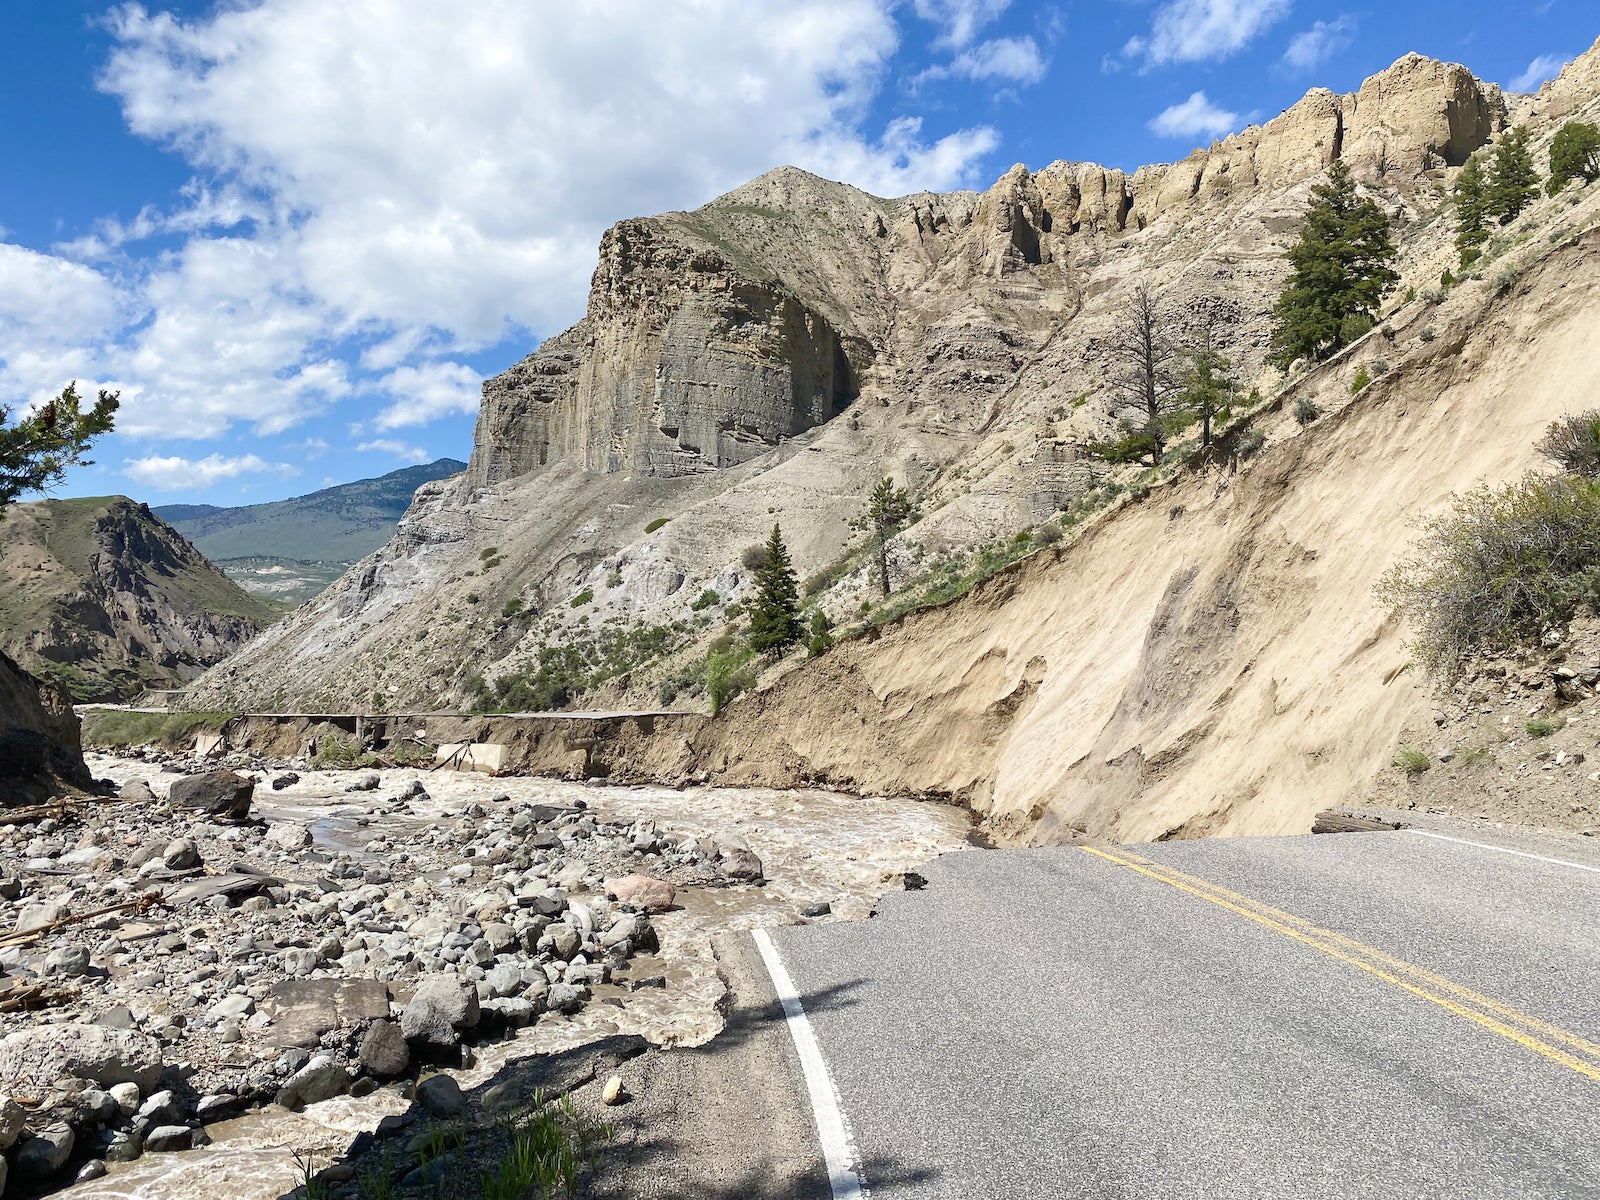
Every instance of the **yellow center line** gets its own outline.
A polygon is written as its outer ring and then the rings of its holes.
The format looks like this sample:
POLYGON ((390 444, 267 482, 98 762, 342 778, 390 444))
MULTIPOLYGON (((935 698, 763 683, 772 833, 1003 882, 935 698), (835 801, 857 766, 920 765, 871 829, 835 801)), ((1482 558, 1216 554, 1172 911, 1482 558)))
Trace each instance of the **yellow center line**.
POLYGON ((1337 931, 1320 927, 1305 919, 1230 890, 1216 883, 1186 874, 1169 865, 1155 862, 1128 850, 1101 854, 1125 865, 1143 866, 1150 873, 1221 897, 1265 916, 1376 962, 1394 972, 1408 975, 1431 987, 1448 992, 1471 1006, 1488 1011, 1537 1035, 1565 1045, 1583 1055, 1600 1060, 1600 1045, 1473 990, 1452 980, 1360 942, 1337 931))
MULTIPOLYGON (((1316 936, 1300 931, 1284 921, 1250 909, 1202 889, 1100 848, 1084 846, 1082 850, 1112 863, 1137 872, 1260 924, 1432 1003, 1596 1082, 1600 1082, 1600 1068, 1562 1049, 1494 1017, 1420 985, 1409 982, 1371 962, 1364 961, 1329 943, 1335 937, 1360 948, 1360 952, 1376 956, 1381 953, 1319 928, 1316 936)), ((1533 1024, 1537 1019, 1518 1013, 1518 1018, 1533 1024)), ((1421 975, 1422 969, 1404 965, 1421 975)))

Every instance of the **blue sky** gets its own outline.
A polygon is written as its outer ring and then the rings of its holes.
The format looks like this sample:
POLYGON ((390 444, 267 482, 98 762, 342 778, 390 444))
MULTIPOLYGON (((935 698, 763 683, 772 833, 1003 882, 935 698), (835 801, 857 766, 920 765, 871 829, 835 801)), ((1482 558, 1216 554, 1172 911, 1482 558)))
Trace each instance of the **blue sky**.
POLYGON ((697 205, 785 161, 886 194, 987 184, 1017 160, 1036 168, 1062 157, 1124 167, 1175 159, 1216 136, 1277 114, 1313 85, 1348 91, 1410 49, 1459 62, 1511 89, 1532 90, 1600 36, 1600 12, 1591 0, 1551 0, 1514 7, 1498 0, 1370 4, 1337 0, 782 0, 598 0, 591 2, 384 0, 245 0, 107 5, 76 0, 11 0, 0 12, 0 402, 18 410, 76 381, 123 390, 120 426, 60 494, 124 493, 153 502, 252 503, 445 456, 467 457, 479 383, 581 316, 598 235, 617 218, 697 205))

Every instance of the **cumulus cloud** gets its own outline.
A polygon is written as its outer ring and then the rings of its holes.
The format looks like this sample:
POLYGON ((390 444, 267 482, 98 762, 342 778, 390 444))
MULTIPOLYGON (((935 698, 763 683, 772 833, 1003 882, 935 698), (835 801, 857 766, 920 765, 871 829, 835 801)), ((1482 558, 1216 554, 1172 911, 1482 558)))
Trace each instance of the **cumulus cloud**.
POLYGON ((1009 6, 1011 0, 915 0, 914 9, 918 16, 941 27, 940 43, 959 48, 971 42, 979 30, 999 17, 1009 6))
POLYGON ((1171 0, 1156 11, 1149 35, 1131 38, 1124 47, 1125 56, 1143 59, 1147 67, 1175 63, 1221 60, 1231 56, 1289 12, 1290 0, 1171 0))
POLYGON ((431 461, 431 456, 427 450, 419 446, 412 445, 393 439, 375 439, 358 444, 357 448, 358 452, 379 452, 391 455, 408 463, 425 463, 431 461))
POLYGON ((1523 72, 1510 82, 1509 87, 1512 92, 1534 92, 1545 83, 1556 77, 1567 63, 1571 61, 1571 57, 1557 54, 1545 54, 1537 57, 1531 61, 1523 72))
POLYGON ((437 362, 418 367, 408 366, 400 367, 383 377, 381 384, 385 391, 398 399, 378 414, 372 423, 379 431, 424 424, 446 414, 476 412, 479 403, 481 383, 479 374, 469 366, 452 362, 437 362))
MULTIPOLYGON (((790 163, 888 195, 971 184, 998 135, 981 124, 929 136, 914 115, 875 128, 866 117, 899 45, 894 0, 709 0, 690 6, 607 0, 598 16, 591 8, 496 0, 446 7, 429 0, 331 6, 319 0, 238 0, 190 18, 125 3, 107 17, 114 47, 100 78, 133 132, 183 156, 195 176, 181 198, 87 232, 21 264, 0 259, 0 323, 15 309, 32 322, 7 352, 0 385, 13 394, 72 376, 119 380, 125 391, 119 432, 142 437, 215 437, 239 423, 271 435, 356 398, 374 397, 375 428, 395 428, 470 409, 463 355, 512 339, 530 344, 581 316, 596 244, 606 224, 626 216, 694 206, 780 163, 790 163), (35 319, 32 284, 4 282, 17 269, 54 281, 65 321, 35 319)), ((1019 79, 1039 69, 1026 38, 972 47, 974 35, 1006 6, 1001 0, 918 0, 976 77, 1019 79)))
POLYGON ((288 463, 269 463, 253 453, 230 458, 214 453, 201 459, 193 460, 178 456, 152 456, 125 461, 122 473, 145 487, 158 491, 177 491, 208 487, 220 481, 250 474, 272 473, 287 477, 298 474, 298 469, 288 463))
POLYGON ((1239 122, 1239 114, 1215 106, 1202 90, 1193 93, 1184 101, 1167 108, 1148 123, 1148 127, 1158 135, 1171 138, 1220 137, 1234 130, 1239 122))
MULTIPOLYGON (((41 402, 75 378, 82 385, 104 383, 99 377, 102 344, 132 314, 130 304, 113 282, 93 268, 18 245, 0 242, 0 404, 41 402)), ((80 394, 92 394, 93 387, 80 386, 80 394)))
POLYGON ((1342 15, 1333 21, 1315 21, 1311 28, 1295 35, 1291 40, 1282 58, 1283 65, 1295 71, 1306 72, 1316 68, 1352 42, 1355 25, 1354 17, 1342 15))
POLYGON ((950 66, 954 74, 981 81, 996 79, 1022 84, 1037 83, 1045 76, 1046 66, 1038 47, 1031 37, 991 39, 957 56, 950 66))

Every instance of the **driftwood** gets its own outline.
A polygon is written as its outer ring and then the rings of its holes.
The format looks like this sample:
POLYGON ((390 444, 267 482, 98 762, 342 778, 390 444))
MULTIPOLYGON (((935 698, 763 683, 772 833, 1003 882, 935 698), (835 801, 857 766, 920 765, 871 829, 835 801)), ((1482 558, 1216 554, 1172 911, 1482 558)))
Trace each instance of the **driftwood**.
POLYGON ((15 986, 0 993, 0 1013, 11 1013, 45 1007, 75 999, 78 993, 75 989, 54 989, 41 982, 20 982, 15 986))
POLYGON ((56 931, 109 913, 130 910, 142 913, 160 901, 160 892, 149 891, 127 901, 77 914, 72 914, 48 925, 24 932, 12 932, 0 934, 0 948, 28 945, 56 931))
POLYGON ((1402 827, 1399 822, 1386 821, 1328 808, 1318 813, 1314 819, 1312 834, 1396 831, 1402 827))

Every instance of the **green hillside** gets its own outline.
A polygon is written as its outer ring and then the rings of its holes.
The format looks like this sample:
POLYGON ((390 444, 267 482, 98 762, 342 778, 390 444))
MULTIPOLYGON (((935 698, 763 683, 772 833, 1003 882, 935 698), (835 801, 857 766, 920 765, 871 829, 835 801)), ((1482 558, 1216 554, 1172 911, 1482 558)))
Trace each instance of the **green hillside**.
POLYGON ((130 699, 145 690, 176 687, 227 656, 282 614, 283 607, 249 594, 210 563, 195 548, 144 506, 122 497, 93 497, 12 505, 0 518, 0 647, 34 673, 63 687, 79 699, 130 699))

